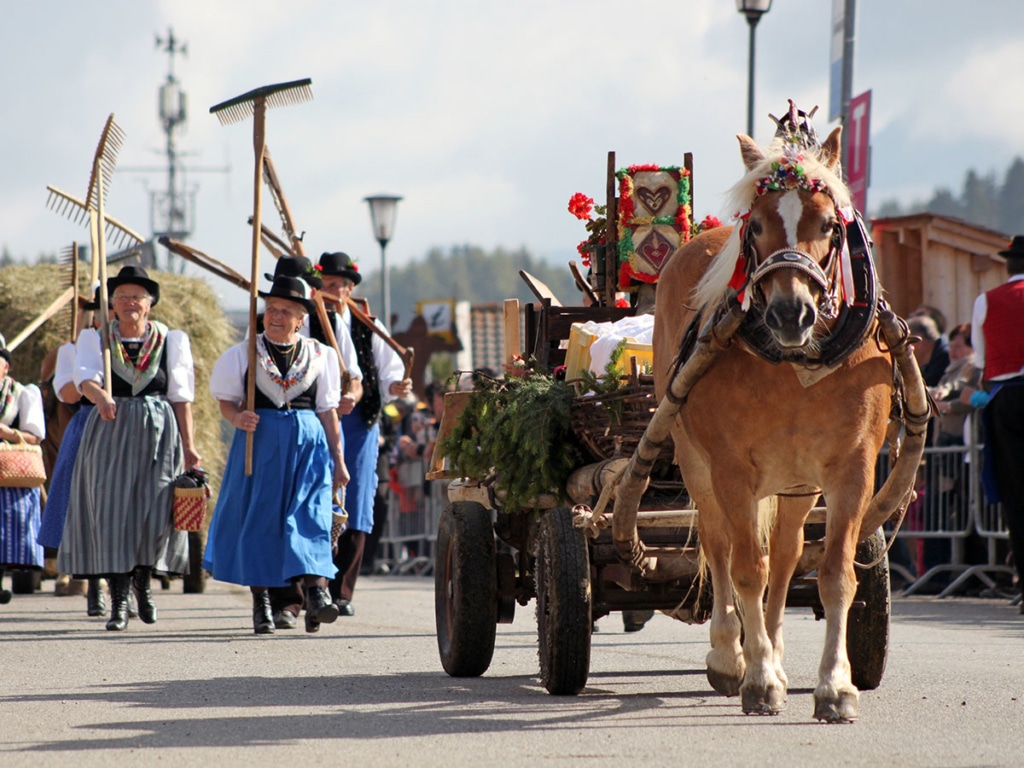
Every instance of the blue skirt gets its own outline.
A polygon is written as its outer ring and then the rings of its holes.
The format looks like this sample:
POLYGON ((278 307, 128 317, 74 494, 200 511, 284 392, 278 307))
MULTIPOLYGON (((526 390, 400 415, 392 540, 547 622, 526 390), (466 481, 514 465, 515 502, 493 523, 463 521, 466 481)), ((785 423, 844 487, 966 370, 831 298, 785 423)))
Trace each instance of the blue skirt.
POLYGON ((217 580, 248 586, 265 587, 287 586, 294 577, 312 575, 332 578, 338 573, 332 558, 330 535, 332 516, 332 461, 322 425, 314 411, 257 409, 260 421, 254 435, 252 476, 245 476, 245 431, 236 430, 225 468, 217 503, 209 530, 202 566, 217 580))
POLYGON ((0 491, 0 566, 15 566, 42 567, 44 563, 43 548, 36 542, 40 524, 40 508, 41 494, 39 488, 16 488, 2 487, 0 491))
POLYGON ((349 515, 348 528, 353 530, 372 533, 374 519, 374 501, 379 481, 377 469, 379 449, 379 421, 371 428, 367 428, 361 417, 356 411, 343 417, 341 423, 344 439, 344 453, 346 465, 351 477, 350 481, 345 490, 345 507, 349 515))
POLYGON ((66 426, 52 473, 46 503, 43 510, 41 526, 37 540, 41 546, 58 549, 61 542, 70 496, 73 471, 87 420, 93 406, 89 404, 83 406, 76 411, 66 426))

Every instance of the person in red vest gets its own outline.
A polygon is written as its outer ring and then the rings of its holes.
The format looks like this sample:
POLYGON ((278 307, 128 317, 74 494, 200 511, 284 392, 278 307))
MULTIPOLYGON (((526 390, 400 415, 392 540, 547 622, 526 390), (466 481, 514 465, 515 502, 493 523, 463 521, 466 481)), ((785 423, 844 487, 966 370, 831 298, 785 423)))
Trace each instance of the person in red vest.
POLYGON ((1021 466, 1024 461, 1024 234, 1014 237, 1008 249, 998 253, 1006 258, 1007 282, 976 297, 972 316, 972 343, 977 368, 982 371, 983 390, 965 389, 961 398, 976 407, 981 407, 985 434, 985 454, 983 466, 983 482, 989 503, 1001 502, 1004 523, 1008 531, 1010 546, 1018 579, 1018 587, 1024 589, 1024 479, 1021 466))

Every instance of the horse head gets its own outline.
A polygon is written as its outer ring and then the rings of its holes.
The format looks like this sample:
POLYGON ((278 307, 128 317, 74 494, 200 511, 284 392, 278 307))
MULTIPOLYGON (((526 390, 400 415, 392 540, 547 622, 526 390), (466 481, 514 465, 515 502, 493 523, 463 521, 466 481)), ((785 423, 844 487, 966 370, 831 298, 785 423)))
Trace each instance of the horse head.
POLYGON ((729 287, 771 333, 767 334, 782 353, 813 350, 834 324, 843 295, 841 255, 845 241, 844 210, 850 211, 850 194, 840 177, 841 128, 836 128, 822 145, 793 140, 791 131, 763 150, 748 135, 737 136, 747 173, 731 192, 730 203, 742 213, 730 239, 703 278, 695 294, 699 306, 722 301, 729 287))
POLYGON ((755 193, 740 228, 741 253, 746 262, 752 294, 751 299, 760 309, 765 323, 779 347, 785 350, 799 349, 813 344, 817 332, 826 332, 837 315, 841 288, 839 269, 844 232, 836 191, 838 187, 848 196, 838 179, 841 128, 836 128, 815 154, 814 149, 786 143, 780 152, 764 152, 748 136, 739 136, 742 157, 750 175, 754 177, 755 193))

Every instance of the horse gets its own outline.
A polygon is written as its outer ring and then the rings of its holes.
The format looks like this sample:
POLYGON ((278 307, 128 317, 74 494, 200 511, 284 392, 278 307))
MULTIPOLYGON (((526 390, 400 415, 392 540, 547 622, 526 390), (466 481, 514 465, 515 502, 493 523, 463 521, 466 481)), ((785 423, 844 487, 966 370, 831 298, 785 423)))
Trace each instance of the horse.
MULTIPOLYGON (((698 539, 710 573, 714 595, 706 669, 708 681, 717 692, 741 698, 743 713, 776 715, 786 707, 787 677, 783 667, 783 617, 788 586, 803 551, 803 526, 820 493, 825 499, 828 523, 816 580, 827 627, 814 696, 814 718, 828 722, 847 722, 859 717, 859 692, 853 682, 846 647, 847 617, 858 586, 853 562, 858 541, 870 535, 888 515, 868 514, 874 488, 874 467, 887 436, 894 391, 894 352, 878 332, 877 306, 881 300, 869 254, 860 253, 860 272, 854 275, 846 237, 860 226, 840 174, 841 128, 836 128, 821 145, 793 132, 762 150, 748 135, 737 136, 746 173, 730 193, 731 210, 741 211, 737 225, 706 230, 678 249, 663 268, 657 287, 653 341, 656 395, 663 400, 687 354, 684 342, 695 317, 706 319, 730 302, 743 319, 735 338, 724 344, 678 404, 666 427, 674 443, 674 457, 698 514, 698 539), (765 519, 766 502, 777 498, 773 519, 765 519)), ((622 528, 615 528, 616 546, 633 546, 633 563, 643 562, 642 546, 622 515, 622 528)), ((918 456, 924 440, 919 427, 913 435, 918 456)), ((894 498, 908 499, 901 487, 894 498)))

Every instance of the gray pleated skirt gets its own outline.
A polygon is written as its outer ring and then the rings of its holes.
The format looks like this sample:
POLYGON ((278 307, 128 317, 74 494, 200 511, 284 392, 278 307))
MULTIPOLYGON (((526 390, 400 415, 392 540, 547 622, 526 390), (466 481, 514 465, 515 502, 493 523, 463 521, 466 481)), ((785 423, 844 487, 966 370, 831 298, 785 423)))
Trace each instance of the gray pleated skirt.
POLYGON ((188 569, 188 534, 174 530, 172 518, 173 482, 184 470, 184 453, 173 409, 170 403, 160 397, 147 396, 132 398, 117 398, 117 415, 113 421, 103 421, 95 408, 87 420, 72 476, 70 499, 57 563, 58 571, 80 576, 128 572, 140 565, 171 573, 186 573, 188 569))

